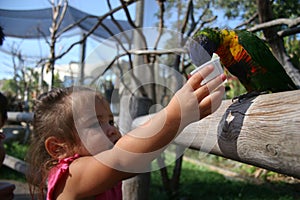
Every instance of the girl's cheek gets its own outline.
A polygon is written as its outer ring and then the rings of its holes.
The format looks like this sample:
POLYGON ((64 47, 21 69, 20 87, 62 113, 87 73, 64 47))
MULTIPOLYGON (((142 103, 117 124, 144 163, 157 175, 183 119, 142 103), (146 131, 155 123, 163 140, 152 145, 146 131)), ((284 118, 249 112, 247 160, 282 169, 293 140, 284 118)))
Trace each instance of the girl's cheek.
POLYGON ((109 140, 100 129, 98 130, 88 129, 90 130, 85 130, 80 137, 81 143, 82 145, 81 149, 82 153, 92 155, 94 155, 98 153, 109 149, 112 145, 112 144, 109 140))

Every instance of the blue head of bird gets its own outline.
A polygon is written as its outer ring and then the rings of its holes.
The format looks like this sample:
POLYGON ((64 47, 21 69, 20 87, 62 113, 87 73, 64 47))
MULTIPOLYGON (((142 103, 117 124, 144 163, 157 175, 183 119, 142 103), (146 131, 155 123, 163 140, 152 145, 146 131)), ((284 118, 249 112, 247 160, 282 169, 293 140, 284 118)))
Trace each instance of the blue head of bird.
POLYGON ((199 31, 193 36, 193 39, 189 46, 189 53, 192 61, 195 65, 199 65, 204 63, 211 59, 211 58, 213 54, 218 49, 221 40, 219 32, 217 29, 207 28, 204 29, 199 31))

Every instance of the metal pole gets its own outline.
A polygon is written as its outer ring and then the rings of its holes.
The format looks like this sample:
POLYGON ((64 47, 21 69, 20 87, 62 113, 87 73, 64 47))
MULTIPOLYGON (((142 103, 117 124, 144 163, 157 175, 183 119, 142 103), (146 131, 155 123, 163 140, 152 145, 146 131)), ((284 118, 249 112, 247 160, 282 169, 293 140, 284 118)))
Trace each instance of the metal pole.
POLYGON ((83 85, 84 83, 84 72, 85 62, 84 64, 86 49, 86 42, 85 33, 82 34, 82 39, 84 39, 81 44, 80 60, 80 84, 83 85))

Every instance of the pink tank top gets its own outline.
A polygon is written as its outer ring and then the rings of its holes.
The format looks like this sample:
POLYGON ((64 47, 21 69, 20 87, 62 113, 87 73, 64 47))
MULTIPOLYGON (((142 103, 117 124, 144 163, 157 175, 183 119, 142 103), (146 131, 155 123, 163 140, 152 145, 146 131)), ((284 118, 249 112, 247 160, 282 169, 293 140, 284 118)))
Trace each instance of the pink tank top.
MULTIPOLYGON (((67 173, 68 173, 69 165, 76 159, 80 157, 77 153, 72 157, 65 158, 61 160, 60 160, 57 166, 52 168, 49 173, 48 178, 48 183, 47 200, 54 200, 53 195, 53 191, 54 193, 56 183, 67 173)), ((95 200, 122 200, 122 182, 119 182, 118 184, 109 190, 106 191, 96 196, 95 200)))

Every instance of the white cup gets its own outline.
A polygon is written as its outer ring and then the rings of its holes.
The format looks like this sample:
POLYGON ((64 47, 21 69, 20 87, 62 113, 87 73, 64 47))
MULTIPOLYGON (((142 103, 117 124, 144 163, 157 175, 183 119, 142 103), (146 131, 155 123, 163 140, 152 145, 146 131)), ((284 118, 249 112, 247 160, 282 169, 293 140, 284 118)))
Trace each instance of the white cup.
POLYGON ((203 85, 210 81, 211 80, 219 75, 222 75, 220 74, 224 73, 223 69, 220 62, 220 58, 219 57, 215 57, 215 59, 213 56, 212 60, 209 61, 205 63, 193 70, 190 74, 191 75, 195 74, 197 72, 204 67, 205 67, 211 64, 214 66, 214 70, 201 82, 201 85, 203 85))

